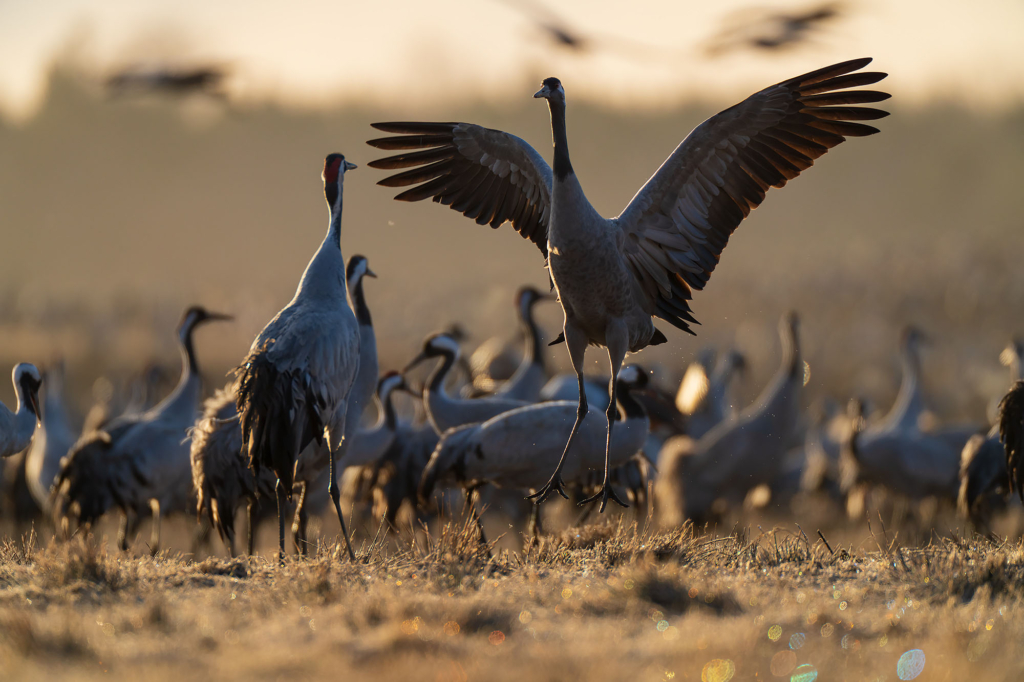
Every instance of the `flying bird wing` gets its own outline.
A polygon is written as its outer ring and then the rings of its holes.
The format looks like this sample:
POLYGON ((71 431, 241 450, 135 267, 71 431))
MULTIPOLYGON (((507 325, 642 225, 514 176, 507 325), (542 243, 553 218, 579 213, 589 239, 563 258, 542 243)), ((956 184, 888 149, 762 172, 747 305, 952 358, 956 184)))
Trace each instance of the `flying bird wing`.
POLYGON ((501 131, 465 123, 392 122, 372 124, 374 128, 396 135, 367 141, 370 146, 385 150, 403 150, 403 153, 369 162, 371 167, 384 170, 410 169, 388 177, 377 184, 387 187, 416 186, 399 193, 394 199, 401 201, 419 201, 429 198, 446 205, 483 225, 488 224, 495 229, 507 220, 521 236, 532 240, 547 256, 547 232, 550 216, 552 171, 540 155, 522 139, 501 131))
POLYGON ((870 57, 837 64, 776 84, 713 116, 693 130, 637 194, 616 221, 624 234, 623 252, 644 295, 646 311, 690 332, 688 322, 694 322, 688 304, 692 289, 702 289, 708 281, 733 230, 763 200, 769 187, 781 187, 812 165, 814 160, 849 137, 870 135, 879 132, 875 127, 855 122, 886 117, 888 112, 854 105, 886 100, 889 94, 868 90, 847 90, 881 81, 887 74, 875 72, 851 73, 871 63, 870 57))

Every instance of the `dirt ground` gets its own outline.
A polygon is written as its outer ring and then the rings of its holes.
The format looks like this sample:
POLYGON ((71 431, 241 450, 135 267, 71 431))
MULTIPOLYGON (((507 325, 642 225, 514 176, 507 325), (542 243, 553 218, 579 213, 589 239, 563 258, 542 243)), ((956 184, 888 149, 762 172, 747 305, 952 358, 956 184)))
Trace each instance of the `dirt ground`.
POLYGON ((207 679, 550 680, 792 680, 1011 680, 1024 675, 1024 546, 956 535, 909 547, 877 528, 872 532, 873 550, 807 536, 800 528, 704 533, 688 528, 672 533, 656 533, 623 519, 549 537, 523 551, 496 550, 492 557, 477 542, 474 526, 448 525, 410 541, 382 533, 359 542, 355 565, 327 542, 310 559, 289 558, 283 566, 268 558, 195 560, 171 551, 154 558, 122 557, 90 536, 39 548, 31 537, 0 546, 0 667, 3 679, 207 679))

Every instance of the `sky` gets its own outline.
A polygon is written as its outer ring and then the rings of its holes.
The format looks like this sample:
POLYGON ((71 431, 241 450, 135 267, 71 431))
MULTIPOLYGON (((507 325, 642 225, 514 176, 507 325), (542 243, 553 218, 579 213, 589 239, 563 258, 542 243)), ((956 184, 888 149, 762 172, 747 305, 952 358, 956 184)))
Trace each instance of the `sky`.
POLYGON ((876 67, 891 73, 890 88, 910 103, 956 98, 979 108, 1004 108, 1024 101, 1024 3, 1014 0, 846 0, 839 20, 822 28, 808 44, 780 55, 737 51, 710 60, 702 48, 725 23, 774 9, 806 9, 808 3, 783 0, 721 0, 700 3, 675 0, 547 0, 544 6, 533 0, 384 0, 373 2, 299 0, 283 3, 267 0, 0 0, 0 115, 14 121, 32 117, 45 95, 46 75, 57 60, 69 63, 96 78, 130 64, 219 64, 231 69, 230 91, 237 101, 273 101, 301 107, 331 107, 359 101, 440 104, 447 100, 500 100, 528 91, 539 77, 558 75, 570 95, 620 106, 670 107, 682 100, 740 97, 773 82, 842 59, 873 55, 876 67), (592 48, 582 56, 557 47, 530 20, 547 12, 590 39, 592 48))

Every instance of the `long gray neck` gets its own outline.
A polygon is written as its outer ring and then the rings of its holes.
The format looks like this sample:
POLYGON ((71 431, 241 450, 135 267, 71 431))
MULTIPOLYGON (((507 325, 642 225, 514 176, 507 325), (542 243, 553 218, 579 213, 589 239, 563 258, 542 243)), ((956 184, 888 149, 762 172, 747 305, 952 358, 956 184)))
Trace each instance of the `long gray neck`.
POLYGON ((560 181, 564 181, 568 176, 574 172, 570 161, 566 129, 566 116, 565 102, 553 98, 548 100, 551 120, 554 148, 554 165, 553 170, 555 178, 560 181))
POLYGON ((902 373, 901 384, 895 401, 889 413, 889 417, 884 423, 889 426, 896 426, 906 416, 914 412, 914 416, 923 410, 923 402, 920 392, 920 361, 916 347, 911 343, 907 343, 904 347, 901 356, 901 363, 902 373))
POLYGON ((457 358, 455 354, 448 352, 443 352, 443 361, 431 374, 428 380, 428 391, 444 395, 444 383, 457 358))
POLYGON ((771 411, 778 409, 772 406, 791 397, 799 395, 799 390, 803 384, 803 364, 800 350, 799 341, 790 324, 784 322, 780 327, 780 338, 782 345, 782 360, 779 368, 772 380, 762 392, 755 404, 759 408, 771 411))
POLYGON ((170 395, 153 408, 153 412, 170 413, 184 420, 191 418, 197 408, 201 387, 201 379, 198 365, 193 346, 192 337, 195 325, 191 324, 181 330, 179 338, 182 361, 182 372, 178 383, 170 395))
POLYGON ((343 201, 343 172, 339 176, 337 184, 337 194, 330 206, 330 221, 328 233, 325 242, 335 247, 340 251, 341 247, 341 229, 343 201))
POLYGON ((520 328, 525 337, 524 354, 522 364, 526 365, 536 363, 542 368, 545 368, 543 348, 539 332, 533 317, 533 308, 531 304, 525 304, 520 311, 520 328))

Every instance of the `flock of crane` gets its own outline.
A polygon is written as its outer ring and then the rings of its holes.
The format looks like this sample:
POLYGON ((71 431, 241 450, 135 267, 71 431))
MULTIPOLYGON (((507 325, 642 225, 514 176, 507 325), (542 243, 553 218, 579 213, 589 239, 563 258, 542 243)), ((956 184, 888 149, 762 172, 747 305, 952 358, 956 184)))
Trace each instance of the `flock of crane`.
POLYGON ((553 166, 518 136, 466 123, 397 122, 373 124, 389 136, 368 141, 375 148, 397 152, 368 165, 395 172, 378 184, 405 188, 396 200, 440 202, 483 225, 510 224, 543 253, 554 295, 523 287, 515 301, 526 342, 518 369, 502 378, 466 368, 456 331, 432 334, 404 371, 380 373, 374 327, 363 289, 365 277, 375 277, 363 255, 344 260, 341 249, 344 178, 356 166, 339 153, 326 156, 322 174, 330 216, 328 232, 303 274, 293 299, 259 333, 229 384, 204 401, 193 336, 201 324, 230 318, 195 306, 187 310, 178 328, 183 365, 177 386, 161 403, 92 424, 76 440, 63 415, 60 374, 21 364, 14 368, 17 412, 0 407, 0 453, 5 457, 27 450, 25 472, 30 491, 62 536, 91 526, 109 511, 121 511, 120 548, 127 549, 142 518, 153 517, 151 551, 160 549, 160 518, 175 512, 197 511, 236 553, 235 516, 246 506, 249 553, 262 501, 276 500, 280 557, 285 555, 285 521, 290 514, 297 551, 306 552, 308 518, 332 502, 350 558, 355 559, 340 502, 342 477, 357 471, 373 490, 376 514, 393 524, 403 504, 430 514, 439 484, 463 488, 466 506, 484 533, 477 508, 485 485, 524 493, 533 536, 541 533, 540 504, 551 494, 583 496, 581 503, 643 504, 653 488, 655 511, 663 525, 709 519, 761 489, 778 499, 802 487, 836 492, 852 514, 863 513, 865 491, 880 485, 911 499, 947 497, 978 521, 1013 489, 1021 492, 1024 400, 1019 343, 1007 350, 1016 384, 1002 402, 997 426, 922 430, 923 399, 918 379, 921 333, 908 329, 903 339, 904 380, 896 403, 885 418, 868 423, 861 402, 852 402, 847 415, 823 410, 811 426, 797 458, 791 451, 805 418, 800 407, 805 374, 795 313, 780 320, 782 358, 778 371, 751 407, 735 412, 729 382, 746 362, 735 350, 691 364, 673 401, 637 364, 624 364, 626 354, 668 341, 653 318, 692 333, 691 294, 706 285, 732 232, 773 186, 780 188, 845 139, 879 132, 865 123, 888 115, 868 106, 890 95, 861 87, 883 80, 885 73, 862 71, 870 58, 838 63, 773 85, 695 127, 616 219, 600 217, 585 196, 570 163, 564 87, 548 77, 534 97, 548 101, 554 142, 553 166), (562 332, 550 345, 566 344, 574 373, 549 377, 543 340, 532 317, 535 304, 556 298, 565 314, 562 332), (607 392, 582 372, 589 345, 607 349, 609 365, 607 392), (399 414, 393 399, 402 390, 422 400, 417 418, 399 414), (416 365, 435 364, 419 395, 406 378, 416 365), (363 421, 372 402, 378 416, 372 425, 363 421))

